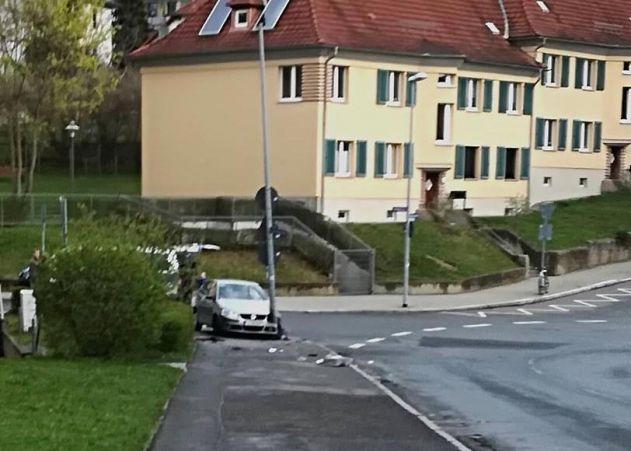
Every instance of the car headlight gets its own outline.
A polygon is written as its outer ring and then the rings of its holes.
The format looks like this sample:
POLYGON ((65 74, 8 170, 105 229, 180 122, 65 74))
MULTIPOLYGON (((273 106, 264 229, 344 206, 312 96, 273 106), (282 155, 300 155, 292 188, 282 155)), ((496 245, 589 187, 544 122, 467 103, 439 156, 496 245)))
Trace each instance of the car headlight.
POLYGON ((228 319, 233 320, 237 320, 239 319, 239 315, 237 313, 230 310, 226 308, 222 308, 221 312, 221 316, 228 319))

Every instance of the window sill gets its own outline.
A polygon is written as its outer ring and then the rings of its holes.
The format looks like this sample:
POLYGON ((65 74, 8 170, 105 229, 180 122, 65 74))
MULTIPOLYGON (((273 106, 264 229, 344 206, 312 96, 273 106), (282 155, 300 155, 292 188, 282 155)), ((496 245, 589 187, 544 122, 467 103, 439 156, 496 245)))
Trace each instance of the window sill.
POLYGON ((478 113, 479 111, 480 110, 476 107, 465 107, 465 111, 467 112, 471 112, 478 113))
POLYGON ((544 84, 544 87, 549 88, 559 88, 559 85, 556 83, 551 83, 549 84, 544 84))
POLYGON ((383 177, 384 179, 393 180, 397 179, 400 177, 396 174, 384 174, 383 177))
POLYGON ((297 103, 302 102, 303 99, 301 98, 282 98, 278 101, 281 103, 297 103))
POLYGON ((627 125, 631 124, 631 118, 629 119, 621 119, 619 122, 620 124, 627 125))
POLYGON ((481 179, 477 178, 466 178, 465 176, 464 181, 477 181, 481 179))
POLYGON ((401 102, 399 101, 387 101, 385 104, 385 106, 390 107, 399 107, 401 106, 401 102))
POLYGON ((592 153, 590 149, 584 148, 579 148, 578 151, 580 153, 592 153))
POLYGON ((350 173, 336 173, 335 176, 335 178, 340 178, 342 179, 347 178, 351 178, 352 176, 352 174, 350 173))
POLYGON ((447 89, 451 88, 455 88, 456 86, 454 84, 438 83, 436 84, 437 88, 443 88, 443 89, 447 88, 447 89))
POLYGON ((553 148, 555 147, 546 146, 542 147, 542 150, 545 151, 552 151, 556 150, 553 148))
POLYGON ((507 110, 506 113, 507 115, 514 116, 518 116, 520 115, 519 111, 511 110, 507 110))
POLYGON ((622 74, 625 75, 631 75, 631 71, 622 71, 622 74))
POLYGON ((435 143, 436 146, 446 147, 454 145, 449 141, 445 140, 436 140, 435 143))
POLYGON ((590 86, 582 86, 581 89, 585 91, 594 91, 594 88, 590 86))
POLYGON ((335 103, 344 104, 342 103, 347 103, 346 98, 341 98, 331 97, 329 100, 330 102, 335 103))
POLYGON ((523 181, 517 178, 513 178, 509 179, 510 178, 505 178, 504 181, 509 182, 513 182, 511 183, 518 182, 523 181))

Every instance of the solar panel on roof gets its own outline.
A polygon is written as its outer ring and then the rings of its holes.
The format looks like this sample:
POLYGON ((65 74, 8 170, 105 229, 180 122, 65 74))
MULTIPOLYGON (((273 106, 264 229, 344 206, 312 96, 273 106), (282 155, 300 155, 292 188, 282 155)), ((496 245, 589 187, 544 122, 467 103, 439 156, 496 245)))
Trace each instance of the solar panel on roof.
POLYGON ((217 0, 217 1, 210 14, 206 20, 199 33, 200 36, 216 35, 220 32, 230 15, 231 9, 226 2, 229 0, 217 0))
POLYGON ((262 24, 264 30, 270 30, 274 28, 277 24, 280 18, 287 6, 290 0, 270 0, 265 7, 260 17, 255 26, 255 30, 262 24))

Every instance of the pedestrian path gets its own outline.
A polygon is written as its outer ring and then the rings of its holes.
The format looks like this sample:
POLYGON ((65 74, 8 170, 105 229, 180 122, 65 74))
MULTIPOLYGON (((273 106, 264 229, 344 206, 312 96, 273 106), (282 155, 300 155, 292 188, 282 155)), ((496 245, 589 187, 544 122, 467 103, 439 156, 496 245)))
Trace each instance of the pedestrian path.
POLYGON ((313 297, 282 297, 278 299, 278 310, 289 312, 336 312, 421 311, 432 312, 448 310, 463 310, 515 305, 524 305, 542 301, 546 301, 631 280, 631 262, 624 262, 599 267, 550 278, 550 293, 545 296, 537 296, 537 278, 531 278, 517 283, 469 293, 448 295, 417 295, 409 297, 407 309, 401 309, 401 295, 376 295, 313 297))

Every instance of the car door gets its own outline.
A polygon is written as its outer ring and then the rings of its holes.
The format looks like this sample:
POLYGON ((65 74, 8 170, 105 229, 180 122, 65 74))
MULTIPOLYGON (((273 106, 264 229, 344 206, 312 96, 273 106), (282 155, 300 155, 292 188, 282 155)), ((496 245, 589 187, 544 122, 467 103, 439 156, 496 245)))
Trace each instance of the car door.
POLYGON ((214 282, 212 283, 208 283, 203 286, 199 289, 198 306, 198 310, 200 317, 201 322, 208 323, 212 321, 213 313, 213 302, 212 300, 216 291, 216 283, 214 282))

